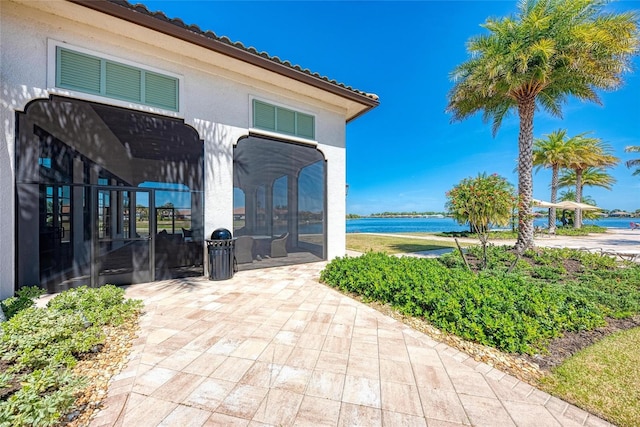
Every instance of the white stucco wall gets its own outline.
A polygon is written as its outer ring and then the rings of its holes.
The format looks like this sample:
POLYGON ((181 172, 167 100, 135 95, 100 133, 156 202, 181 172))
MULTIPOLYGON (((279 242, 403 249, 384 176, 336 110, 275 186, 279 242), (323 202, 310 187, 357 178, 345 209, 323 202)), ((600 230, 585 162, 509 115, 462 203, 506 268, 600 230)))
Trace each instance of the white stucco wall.
MULTIPOLYGON (((47 80, 49 45, 54 41, 116 58, 176 74, 182 77, 181 100, 182 110, 176 114, 144 108, 144 110, 180 117, 197 131, 204 141, 205 163, 205 234, 220 226, 232 229, 233 195, 233 145, 240 137, 248 135, 250 126, 251 97, 256 97, 315 115, 318 149, 324 153, 328 165, 327 190, 327 218, 328 236, 327 253, 329 258, 344 255, 345 210, 345 131, 346 109, 337 96, 325 94, 315 88, 306 88, 299 82, 287 83, 284 77, 249 67, 241 73, 229 69, 238 66, 238 62, 194 46, 66 2, 26 2, 22 4, 2 0, 0 4, 0 119, 2 123, 2 141, 0 148, 0 251, 3 255, 0 264, 0 299, 13 294, 15 257, 15 155, 14 144, 16 111, 23 111, 30 100, 46 98, 56 91, 47 80)), ((67 94, 74 97, 138 109, 143 107, 80 94, 67 94)))

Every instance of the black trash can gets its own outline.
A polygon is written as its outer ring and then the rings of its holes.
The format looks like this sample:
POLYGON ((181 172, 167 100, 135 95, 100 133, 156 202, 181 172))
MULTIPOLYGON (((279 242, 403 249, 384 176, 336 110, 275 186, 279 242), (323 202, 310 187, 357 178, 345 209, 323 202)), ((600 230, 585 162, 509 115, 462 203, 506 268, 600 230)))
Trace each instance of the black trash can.
POLYGON ((224 280, 232 278, 235 270, 235 242, 230 231, 223 228, 218 228, 211 235, 211 239, 206 240, 208 252, 209 266, 209 280, 224 280))

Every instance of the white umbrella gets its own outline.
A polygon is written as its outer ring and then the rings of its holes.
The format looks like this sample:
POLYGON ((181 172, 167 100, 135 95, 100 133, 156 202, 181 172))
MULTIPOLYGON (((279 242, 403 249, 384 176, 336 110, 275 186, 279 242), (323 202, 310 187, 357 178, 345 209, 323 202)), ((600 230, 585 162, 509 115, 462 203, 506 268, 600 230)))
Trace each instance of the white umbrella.
POLYGON ((536 199, 533 199, 533 205, 534 207, 547 208, 560 208, 563 206, 562 205, 555 203, 553 203, 536 199))
POLYGON ((602 210, 599 207, 583 203, 576 202, 572 201, 564 201, 557 204, 559 208, 570 210, 574 210, 578 209, 583 210, 602 210))

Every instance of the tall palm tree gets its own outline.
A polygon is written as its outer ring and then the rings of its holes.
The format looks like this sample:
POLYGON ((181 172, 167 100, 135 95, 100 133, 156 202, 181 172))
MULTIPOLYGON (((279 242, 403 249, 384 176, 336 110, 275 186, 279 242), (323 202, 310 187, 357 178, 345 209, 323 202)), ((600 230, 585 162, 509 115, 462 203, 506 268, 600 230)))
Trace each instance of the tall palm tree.
POLYGON ((472 58, 457 66, 451 74, 455 83, 448 96, 449 102, 446 110, 453 114, 453 121, 462 120, 482 110, 484 121, 492 120, 494 135, 509 112, 517 111, 520 124, 518 140, 519 148, 518 168, 519 208, 517 250, 521 252, 533 245, 532 184, 533 156, 533 121, 536 108, 540 107, 556 116, 561 116, 561 107, 569 96, 600 103, 596 89, 613 90, 621 85, 623 72, 628 71, 632 56, 638 52, 638 25, 634 13, 606 13, 602 10, 607 2, 603 0, 521 0, 516 16, 499 19, 488 19, 483 25, 490 34, 472 37, 467 45, 472 58))
MULTIPOLYGON (((612 155, 610 147, 598 138, 581 136, 574 138, 574 142, 572 155, 566 166, 574 172, 574 181, 576 197, 575 202, 582 202, 582 190, 584 186, 584 175, 585 171, 591 168, 602 168, 614 166, 619 162, 618 158, 612 155)), ((581 209, 576 209, 574 224, 574 228, 580 228, 582 224, 581 219, 581 209)))
MULTIPOLYGON (((560 169, 566 167, 571 154, 571 147, 574 142, 574 138, 567 138, 567 131, 562 128, 547 135, 545 139, 535 139, 533 149, 533 165, 536 166, 536 171, 543 167, 552 169, 551 189, 551 203, 557 203, 558 182, 560 169)), ((556 208, 550 208, 548 225, 550 233, 556 230, 556 208)))
MULTIPOLYGON (((640 158, 637 159, 633 159, 626 161, 626 165, 629 169, 630 168, 636 167, 636 170, 631 174, 634 175, 640 175, 640 158)), ((640 146, 629 146, 625 147, 625 152, 629 152, 640 153, 640 146)))

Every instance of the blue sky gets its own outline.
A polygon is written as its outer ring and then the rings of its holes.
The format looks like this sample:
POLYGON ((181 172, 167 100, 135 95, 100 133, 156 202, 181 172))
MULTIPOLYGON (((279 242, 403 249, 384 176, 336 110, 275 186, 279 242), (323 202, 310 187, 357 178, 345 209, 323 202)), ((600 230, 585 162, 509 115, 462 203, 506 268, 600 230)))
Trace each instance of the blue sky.
MULTIPOLYGON (((446 192, 462 179, 483 172, 500 174, 516 185, 518 119, 515 114, 506 119, 495 137, 479 115, 455 124, 445 112, 448 91, 452 88, 450 73, 456 65, 469 58, 465 45, 469 38, 485 31, 479 26, 489 17, 501 17, 516 12, 517 0, 503 1, 288 1, 284 2, 262 1, 141 1, 152 10, 161 10, 171 17, 178 17, 188 24, 192 24, 291 62, 363 91, 376 93, 380 98, 380 106, 347 125, 347 213, 366 214, 387 211, 444 211, 446 192)), ((588 131, 609 143, 622 163, 609 172, 618 180, 612 191, 586 187, 585 192, 603 208, 633 210, 640 208, 640 176, 633 177, 623 162, 633 156, 623 151, 626 145, 640 145, 640 59, 635 57, 634 72, 625 75, 625 85, 616 92, 600 93, 603 106, 571 100, 563 107, 564 117, 560 119, 541 111, 536 114, 534 133, 539 138, 559 128, 567 129, 570 136, 588 131)), ((549 200, 550 173, 542 170, 534 175, 534 198, 549 200)), ((640 10, 640 1, 619 1, 609 7, 615 10, 640 10)))

